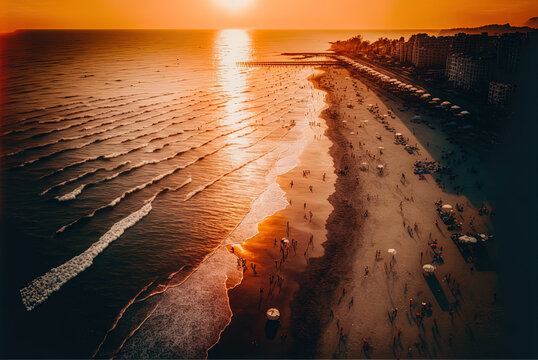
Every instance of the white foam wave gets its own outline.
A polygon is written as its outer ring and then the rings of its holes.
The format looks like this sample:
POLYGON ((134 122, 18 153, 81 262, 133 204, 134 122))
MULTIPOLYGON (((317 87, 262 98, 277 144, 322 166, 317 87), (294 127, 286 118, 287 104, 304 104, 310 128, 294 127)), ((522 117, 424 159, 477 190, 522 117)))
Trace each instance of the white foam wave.
POLYGON ((134 225, 149 213, 152 209, 151 200, 143 206, 143 207, 116 223, 103 235, 85 251, 81 255, 76 256, 65 263, 51 270, 45 274, 33 280, 25 287, 20 289, 21 299, 27 311, 31 311, 50 297, 54 292, 59 290, 64 284, 92 265, 94 259, 111 243, 117 239, 130 227, 134 225))
POLYGON ((85 188, 86 184, 83 184, 75 189, 69 193, 65 194, 61 196, 57 196, 56 199, 61 202, 70 200, 74 200, 83 190, 85 188))

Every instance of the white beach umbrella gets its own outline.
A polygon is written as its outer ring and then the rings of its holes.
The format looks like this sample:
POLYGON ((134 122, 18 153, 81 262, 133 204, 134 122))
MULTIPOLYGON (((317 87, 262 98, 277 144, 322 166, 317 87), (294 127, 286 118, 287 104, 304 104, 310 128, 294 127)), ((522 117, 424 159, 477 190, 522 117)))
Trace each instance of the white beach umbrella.
POLYGON ((368 168, 368 163, 366 162, 362 162, 361 165, 361 169, 363 170, 367 170, 368 168))
POLYGON ((422 94, 420 93, 425 93, 425 91, 420 89, 419 89, 415 91, 417 92, 416 93, 422 94))
POLYGON ((414 87, 409 88, 410 91, 416 92, 418 89, 414 87))
POLYGON ((413 86, 409 84, 404 87, 408 89, 413 88, 413 86))
POLYGON ((468 115, 471 113, 469 111, 463 110, 465 111, 461 111, 460 114, 461 115, 468 115))
POLYGON ((443 210, 448 211, 453 209, 452 205, 448 204, 444 204, 442 207, 443 210))
POLYGON ((283 244, 287 245, 289 244, 289 240, 286 238, 282 238, 281 241, 283 244))
POLYGON ((448 101, 445 101, 440 104, 442 106, 448 106, 452 104, 448 101))
POLYGON ((479 236, 481 241, 484 242, 488 240, 488 236, 482 233, 477 235, 479 236))
POLYGON ((441 100, 442 99, 436 97, 431 99, 432 101, 436 101, 436 102, 441 100))
POLYGON ((398 132, 399 133, 395 133, 394 136, 397 137, 402 136, 402 134, 398 132))
POLYGON ((399 84, 399 87, 404 88, 408 85, 406 84, 402 82, 402 83, 399 84))
POLYGON ((377 168, 380 170, 384 169, 384 166, 380 164, 381 165, 377 165, 377 168))
POLYGON ((273 320, 274 321, 279 320, 280 316, 280 312, 278 309, 274 308, 271 308, 266 311, 266 315, 269 320, 273 320))
POLYGON ((397 254, 397 251, 396 250, 391 248, 390 250, 389 248, 387 252, 391 255, 393 256, 397 254))
POLYGON ((457 110, 460 109, 460 106, 456 105, 455 105, 451 106, 452 111, 453 110, 457 110))
POLYGON ((422 95, 421 94, 421 98, 425 98, 424 99, 431 97, 431 95, 427 93, 422 95))
POLYGON ((386 149, 382 146, 379 146, 378 148, 379 150, 383 150, 386 149))
POLYGON ((458 238, 459 241, 463 243, 477 243, 477 239, 476 238, 471 236, 463 235, 458 238))
POLYGON ((433 273, 435 271, 435 267, 434 266, 430 264, 427 264, 423 266, 423 270, 428 273, 433 273))

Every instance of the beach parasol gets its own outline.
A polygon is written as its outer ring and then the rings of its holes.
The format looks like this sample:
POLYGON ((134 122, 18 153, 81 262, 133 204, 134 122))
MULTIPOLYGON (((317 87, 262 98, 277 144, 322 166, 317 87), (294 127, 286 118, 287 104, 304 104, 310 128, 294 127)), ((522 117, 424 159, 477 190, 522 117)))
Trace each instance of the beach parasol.
POLYGON ((411 85, 406 85, 405 88, 409 89, 414 87, 411 85))
POLYGON ((453 209, 452 205, 448 204, 444 204, 442 207, 443 210, 448 211, 453 209))
POLYGON ((414 92, 421 94, 419 93, 425 93, 425 91, 423 90, 419 89, 414 92))
POLYGON ((431 95, 427 93, 422 95, 421 94, 421 98, 427 98, 431 97, 431 95))
POLYGON ((423 266, 423 270, 428 273, 433 273, 435 271, 435 267, 434 266, 430 264, 427 264, 423 266))
POLYGON ((266 311, 266 315, 268 319, 274 321, 279 320, 280 316, 280 313, 278 309, 274 308, 271 308, 266 311))
POLYGON ((381 165, 377 165, 377 167, 380 171, 381 170, 385 167, 384 166, 380 164, 381 165))
POLYGON ((465 110, 463 111, 462 112, 461 110, 460 115, 470 115, 470 112, 465 110))
POLYGON ((452 104, 448 101, 445 101, 440 104, 442 106, 447 106, 452 104))
POLYGON ((461 236, 457 239, 462 243, 477 243, 477 239, 476 238, 471 236, 464 235, 462 236, 461 236))
POLYGON ((460 109, 460 106, 456 105, 455 105, 451 106, 452 111, 453 110, 457 110, 460 109))
POLYGON ((379 150, 383 150, 386 149, 382 146, 379 146, 378 148, 379 150))
POLYGON ((281 241, 284 245, 288 245, 289 244, 289 240, 286 238, 282 238, 281 241))
POLYGON ((393 256, 397 254, 397 251, 396 250, 391 248, 390 250, 389 248, 387 252, 391 255, 393 256))
POLYGON ((366 162, 362 162, 361 165, 361 169, 363 170, 367 170, 368 168, 368 163, 366 162))
POLYGON ((402 134, 398 132, 394 134, 395 137, 399 137, 403 135, 402 134))
POLYGON ((402 83, 399 84, 399 88, 400 87, 404 88, 408 85, 406 84, 402 82, 402 83))
POLYGON ((441 99, 436 97, 431 99, 433 100, 431 101, 436 101, 436 102, 441 100, 441 99))

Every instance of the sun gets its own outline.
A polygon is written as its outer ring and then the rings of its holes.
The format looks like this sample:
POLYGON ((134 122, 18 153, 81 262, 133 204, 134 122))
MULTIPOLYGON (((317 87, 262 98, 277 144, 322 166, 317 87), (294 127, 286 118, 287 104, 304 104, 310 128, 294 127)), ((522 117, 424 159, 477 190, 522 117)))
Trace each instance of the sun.
POLYGON ((249 6, 252 2, 252 0, 215 0, 218 5, 227 10, 231 12, 237 12, 242 10, 249 6))

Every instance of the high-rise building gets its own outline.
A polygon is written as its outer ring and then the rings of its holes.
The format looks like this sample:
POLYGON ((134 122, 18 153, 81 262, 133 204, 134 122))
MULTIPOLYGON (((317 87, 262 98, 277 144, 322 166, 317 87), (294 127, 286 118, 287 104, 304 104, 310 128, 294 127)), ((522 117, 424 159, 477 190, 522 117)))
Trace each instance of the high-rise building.
POLYGON ((452 41, 452 37, 444 36, 437 37, 433 36, 429 36, 426 34, 417 34, 416 39, 413 45, 412 56, 412 62, 414 66, 418 68, 439 67, 444 67, 446 63, 446 59, 449 52, 452 41))
POLYGON ((502 108, 507 107, 510 103, 514 87, 512 84, 507 84, 496 82, 489 82, 488 102, 496 107, 500 107, 502 108))
POLYGON ((494 60, 493 56, 489 55, 470 55, 459 53, 452 53, 447 56, 446 71, 448 81, 452 82, 455 87, 458 87, 468 91, 472 90, 480 92, 483 88, 485 92, 485 85, 491 80, 494 60))

